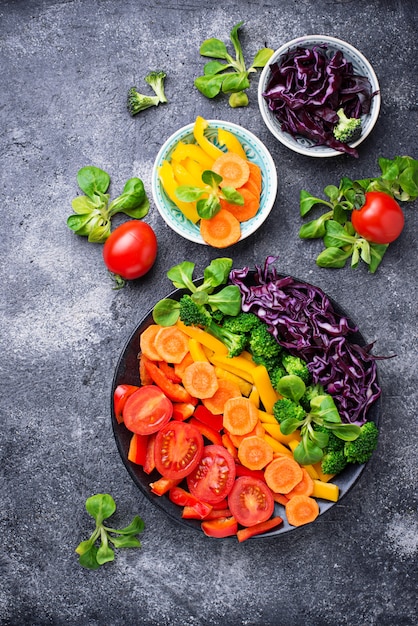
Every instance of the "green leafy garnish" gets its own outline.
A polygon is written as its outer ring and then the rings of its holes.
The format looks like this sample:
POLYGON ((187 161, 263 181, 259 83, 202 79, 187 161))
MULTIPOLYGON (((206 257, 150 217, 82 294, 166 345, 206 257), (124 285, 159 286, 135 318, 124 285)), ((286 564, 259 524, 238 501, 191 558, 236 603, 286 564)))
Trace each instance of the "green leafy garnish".
MULTIPOLYGON (((193 278, 195 263, 185 261, 173 267, 167 272, 167 276, 176 288, 186 290, 197 305, 206 307, 212 312, 218 311, 225 315, 237 315, 241 309, 241 295, 238 286, 228 285, 220 289, 227 281, 234 262, 229 258, 216 258, 204 270, 203 282, 198 286, 194 285, 193 278)), ((163 326, 170 326, 176 323, 180 316, 180 302, 170 298, 165 298, 157 303, 153 310, 153 318, 156 324, 163 326)))
POLYGON ((222 180, 222 176, 210 170, 205 170, 202 174, 202 182, 206 185, 203 187, 197 187, 185 185, 178 186, 175 192, 177 196, 181 201, 188 202, 193 202, 197 201, 196 208, 198 215, 203 219, 210 219, 220 211, 221 207, 220 199, 224 199, 230 203, 241 206, 245 203, 242 195, 232 187, 219 187, 222 180))
POLYGON ((351 212, 362 207, 365 203, 365 193, 371 191, 383 192, 400 201, 412 201, 418 198, 418 160, 405 156, 391 159, 380 158, 378 162, 381 170, 381 176, 362 180, 352 180, 347 177, 341 179, 339 186, 329 185, 323 190, 327 200, 314 196, 304 189, 300 193, 300 214, 303 218, 315 207, 325 207, 326 212, 303 225, 298 232, 301 239, 313 239, 322 238, 325 248, 317 257, 316 262, 320 267, 335 268, 343 268, 351 257, 351 268, 357 268, 360 261, 366 263, 371 274, 376 271, 389 245, 372 243, 361 237, 354 229, 351 222, 351 212))
POLYGON ((95 570, 105 563, 114 560, 115 554, 113 548, 110 547, 109 542, 116 548, 138 548, 142 546, 136 536, 144 531, 144 522, 139 516, 135 516, 131 524, 121 529, 115 529, 104 525, 103 522, 112 515, 116 510, 116 505, 114 499, 108 494, 96 494, 87 499, 85 505, 87 512, 96 520, 96 527, 89 539, 81 542, 77 547, 75 551, 79 556, 79 564, 88 569, 95 570))
POLYGON ((244 22, 240 22, 231 29, 230 37, 235 53, 234 57, 230 55, 224 42, 216 38, 207 39, 200 45, 200 55, 214 59, 206 63, 204 67, 204 74, 195 79, 194 84, 203 95, 209 98, 215 98, 219 93, 230 94, 229 103, 232 108, 248 106, 248 98, 246 91, 250 85, 249 76, 259 68, 263 68, 273 54, 273 50, 268 48, 262 48, 256 54, 251 65, 247 70, 238 32, 244 22))
POLYGON ((142 219, 148 212, 150 204, 146 194, 142 180, 136 177, 128 180, 124 186, 122 194, 109 203, 110 196, 107 192, 110 182, 110 177, 106 172, 95 166, 87 166, 80 169, 77 174, 77 181, 80 188, 86 195, 75 197, 72 202, 72 207, 75 214, 68 217, 67 226, 77 234, 88 237, 88 242, 103 243, 109 237, 111 230, 111 219, 117 213, 123 213, 134 219, 142 219))

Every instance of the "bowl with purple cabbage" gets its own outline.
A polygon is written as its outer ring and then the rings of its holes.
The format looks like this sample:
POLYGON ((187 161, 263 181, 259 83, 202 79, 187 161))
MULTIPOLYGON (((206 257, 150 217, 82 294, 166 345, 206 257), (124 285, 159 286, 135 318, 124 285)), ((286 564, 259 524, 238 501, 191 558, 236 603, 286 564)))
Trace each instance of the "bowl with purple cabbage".
POLYGON ((266 125, 274 136, 287 147, 303 155, 315 157, 329 157, 345 154, 358 158, 357 148, 371 132, 378 118, 381 101, 379 83, 372 66, 362 53, 350 44, 333 37, 318 35, 298 37, 281 46, 272 56, 261 74, 258 90, 258 101, 261 114, 266 125))

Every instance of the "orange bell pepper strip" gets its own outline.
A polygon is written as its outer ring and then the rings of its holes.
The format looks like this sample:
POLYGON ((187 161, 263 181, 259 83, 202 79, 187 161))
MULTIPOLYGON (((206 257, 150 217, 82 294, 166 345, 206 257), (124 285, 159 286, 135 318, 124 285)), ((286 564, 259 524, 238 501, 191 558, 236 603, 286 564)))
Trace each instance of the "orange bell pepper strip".
POLYGON ((158 365, 148 359, 144 359, 144 365, 146 370, 156 385, 165 393, 168 398, 174 402, 181 402, 192 403, 193 399, 183 386, 177 383, 172 382, 158 366, 158 365))

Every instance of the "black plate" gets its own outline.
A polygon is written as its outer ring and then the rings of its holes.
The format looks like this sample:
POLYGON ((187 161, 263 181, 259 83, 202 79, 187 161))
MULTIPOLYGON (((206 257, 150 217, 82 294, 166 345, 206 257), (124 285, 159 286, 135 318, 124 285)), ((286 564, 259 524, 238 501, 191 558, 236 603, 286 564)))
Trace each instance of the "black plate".
MULTIPOLYGON (((118 424, 115 416, 113 404, 113 392, 119 384, 140 385, 138 363, 140 334, 153 323, 152 310, 145 316, 132 333, 123 349, 118 361, 112 384, 111 409, 113 430, 117 446, 123 462, 134 482, 152 503, 161 509, 172 519, 183 526, 201 532, 200 522, 196 520, 186 520, 181 518, 181 507, 172 503, 167 496, 157 496, 150 491, 149 484, 158 479, 159 475, 156 471, 150 474, 146 474, 141 467, 127 460, 129 445, 132 434, 123 424, 118 424)), ((357 482, 366 465, 350 464, 332 481, 339 486, 339 502, 357 482)), ((282 505, 275 503, 275 514, 283 517, 283 523, 280 527, 262 535, 252 538, 259 539, 273 537, 296 529, 288 523, 282 505)), ((380 398, 369 408, 368 419, 378 423, 381 403, 380 398)), ((334 506, 336 503, 317 498, 321 515, 334 506)), ((361 332, 350 334, 350 341, 364 346, 366 342, 361 332)), ((336 312, 350 319, 348 315, 333 299, 328 296, 336 312)), ((178 300, 186 292, 178 289, 166 296, 178 300)), ((278 275, 279 279, 285 276, 278 275)), ((303 282, 296 278, 298 282, 303 282)), ((353 325, 357 325, 352 321, 353 325)))

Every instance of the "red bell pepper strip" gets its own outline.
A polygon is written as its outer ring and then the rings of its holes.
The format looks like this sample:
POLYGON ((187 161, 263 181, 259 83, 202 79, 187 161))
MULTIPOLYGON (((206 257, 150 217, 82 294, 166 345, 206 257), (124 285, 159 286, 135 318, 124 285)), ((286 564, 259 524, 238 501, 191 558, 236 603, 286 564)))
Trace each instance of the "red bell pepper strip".
POLYGON ((168 492, 172 488, 179 484, 181 481, 181 479, 169 479, 165 477, 161 477, 149 485, 152 492, 157 495, 161 496, 168 492))
POLYGON ((168 398, 174 402, 192 402, 193 398, 182 385, 172 382, 156 364, 148 359, 144 359, 144 365, 146 370, 153 380, 156 385, 166 394, 168 398))
POLYGON ((242 542, 256 535, 264 533, 279 525, 284 521, 280 516, 276 516, 264 522, 261 522, 255 525, 241 529, 237 533, 238 542, 242 542))
POLYGON ((222 434, 222 445, 228 450, 235 460, 238 458, 238 452, 231 439, 227 433, 222 434))
POLYGON ((180 506, 184 507, 182 515, 183 518, 203 519, 212 511, 212 506, 202 501, 181 487, 175 486, 169 490, 169 499, 174 503, 180 506))
POLYGON ((210 520, 204 521, 201 523, 201 527, 204 534, 210 537, 221 538, 236 535, 238 531, 238 526, 237 522, 233 516, 229 517, 210 520))
POLYGON ((222 518, 227 518, 232 516, 231 512, 229 508, 217 509, 213 508, 211 512, 205 517, 205 520, 212 520, 222 518))
POLYGON ((253 470, 248 468, 244 466, 239 463, 236 463, 236 475, 237 477, 242 476, 252 476, 250 477, 256 478, 265 482, 264 471, 262 470, 253 470))
POLYGON ((143 465, 143 469, 145 473, 150 474, 155 468, 155 446, 156 432, 148 436, 148 443, 146 453, 146 457, 143 465))
POLYGON ((114 411, 116 420, 119 424, 123 422, 123 409, 127 399, 127 398, 140 388, 138 386, 123 384, 119 384, 116 388, 113 395, 114 411))
POLYGON ((196 408, 195 413, 195 417, 204 423, 210 426, 214 429, 220 432, 223 427, 223 415, 219 414, 215 415, 210 411, 202 404, 199 404, 196 408))
POLYGON ((222 438, 220 433, 210 426, 202 422, 194 417, 189 420, 189 423, 195 426, 204 437, 214 444, 222 446, 222 438))
POLYGON ((173 366, 170 365, 164 361, 160 361, 158 364, 159 367, 167 377, 170 380, 175 383, 181 383, 182 381, 181 377, 176 374, 173 366))
POLYGON ((130 441, 128 453, 128 460, 134 463, 139 465, 144 466, 146 459, 148 444, 149 435, 141 435, 134 433, 130 441))
POLYGON ((193 415, 195 410, 195 406, 191 403, 179 403, 175 402, 173 405, 173 419, 180 421, 184 421, 193 415))

